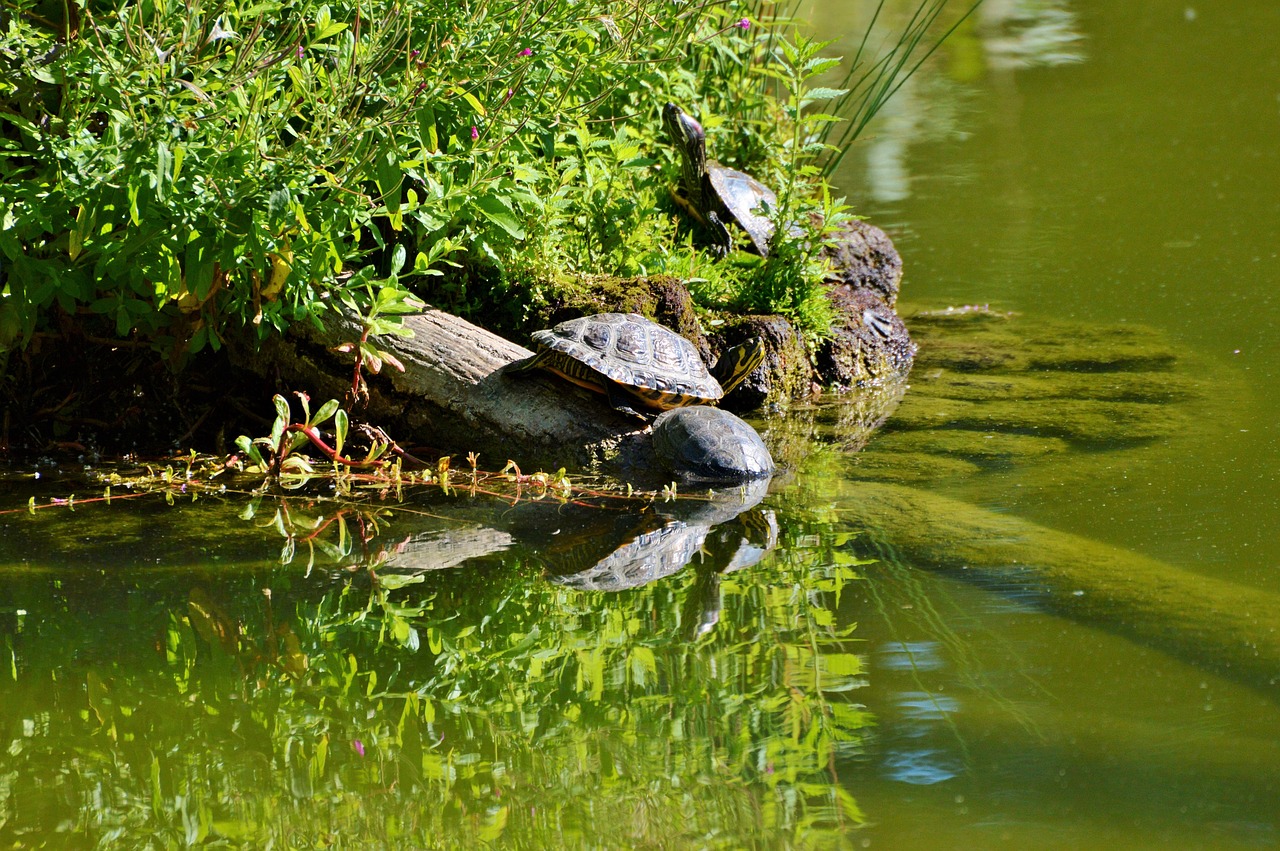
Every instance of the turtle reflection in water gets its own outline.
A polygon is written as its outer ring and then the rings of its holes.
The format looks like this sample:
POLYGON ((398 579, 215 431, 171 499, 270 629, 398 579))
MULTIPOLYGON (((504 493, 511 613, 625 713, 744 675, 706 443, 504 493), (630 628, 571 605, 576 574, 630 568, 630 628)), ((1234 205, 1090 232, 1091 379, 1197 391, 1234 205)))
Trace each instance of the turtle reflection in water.
MULTIPOLYGON (((616 514, 595 508, 583 508, 572 518, 561 515, 555 541, 541 550, 551 581, 582 591, 620 591, 635 588, 675 574, 692 562, 698 573, 697 592, 691 592, 689 604, 698 610, 688 618, 696 635, 708 631, 719 618, 719 575, 757 564, 777 543, 778 527, 774 512, 755 508, 767 493, 767 482, 761 480, 745 487, 710 491, 706 498, 683 498, 661 505, 662 514, 647 512, 623 531, 617 531, 616 514), (577 529, 564 529, 573 518, 582 521, 577 529)), ((544 517, 537 526, 546 528, 544 517)))

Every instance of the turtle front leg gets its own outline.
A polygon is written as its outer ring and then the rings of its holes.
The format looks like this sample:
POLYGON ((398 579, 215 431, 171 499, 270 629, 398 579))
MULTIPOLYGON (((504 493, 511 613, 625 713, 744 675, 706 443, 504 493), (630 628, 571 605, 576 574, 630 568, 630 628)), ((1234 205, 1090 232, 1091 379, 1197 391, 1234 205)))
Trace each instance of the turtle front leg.
POLYGON ((731 233, 715 211, 708 211, 706 224, 710 237, 709 250, 719 259, 724 259, 733 248, 734 242, 731 233))
POLYGON ((647 422, 653 420, 653 415, 646 415, 634 407, 636 400, 618 385, 611 381, 605 384, 604 389, 611 407, 620 412, 638 418, 647 422))

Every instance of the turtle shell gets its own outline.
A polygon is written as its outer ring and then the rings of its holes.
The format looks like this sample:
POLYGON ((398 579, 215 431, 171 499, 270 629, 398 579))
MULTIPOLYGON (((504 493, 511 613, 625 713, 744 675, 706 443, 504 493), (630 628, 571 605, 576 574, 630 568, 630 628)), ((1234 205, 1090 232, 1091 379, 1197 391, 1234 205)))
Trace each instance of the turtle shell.
POLYGON ((769 451, 756 431, 742 419, 724 410, 708 406, 693 406, 667 412, 657 418, 653 425, 653 441, 655 453, 661 463, 683 480, 702 483, 747 481, 771 476, 775 468, 769 451))
POLYGON ((774 232, 774 226, 768 214, 777 208, 776 194, 753 177, 713 161, 707 161, 707 179, 713 195, 736 222, 746 231, 760 256, 768 256, 769 244, 774 232))
POLYGON ((694 346, 680 335, 637 314, 605 313, 570 320, 531 335, 539 347, 558 355, 541 363, 575 382, 600 384, 599 379, 614 383, 648 407, 661 410, 687 405, 717 401, 724 394, 721 385, 709 372, 694 346))

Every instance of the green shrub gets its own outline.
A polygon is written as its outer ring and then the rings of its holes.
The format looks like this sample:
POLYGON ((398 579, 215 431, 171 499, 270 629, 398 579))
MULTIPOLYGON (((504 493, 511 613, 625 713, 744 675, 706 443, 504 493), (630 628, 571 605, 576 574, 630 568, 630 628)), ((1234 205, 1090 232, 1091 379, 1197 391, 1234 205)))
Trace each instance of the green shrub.
MULTIPOLYGON (((249 330, 263 335, 319 314, 339 302, 366 312, 386 287, 411 287, 433 301, 465 313, 489 304, 521 309, 502 294, 510 282, 570 281, 584 273, 706 272, 708 301, 784 312, 821 330, 812 263, 731 264, 714 267, 687 239, 668 194, 675 158, 662 135, 658 110, 669 99, 705 116, 713 151, 782 188, 780 220, 805 222, 822 194, 807 103, 840 94, 804 88, 818 68, 812 44, 793 49, 750 3, 638 0, 634 3, 490 0, 338 0, 334 2, 118 0, 5 0, 0 24, 0 353, 69 318, 90 333, 137 336, 180 364, 187 355, 249 330), (402 249, 411 261, 397 277, 391 259, 402 249)), ((808 259, 815 242, 792 246, 808 259)))

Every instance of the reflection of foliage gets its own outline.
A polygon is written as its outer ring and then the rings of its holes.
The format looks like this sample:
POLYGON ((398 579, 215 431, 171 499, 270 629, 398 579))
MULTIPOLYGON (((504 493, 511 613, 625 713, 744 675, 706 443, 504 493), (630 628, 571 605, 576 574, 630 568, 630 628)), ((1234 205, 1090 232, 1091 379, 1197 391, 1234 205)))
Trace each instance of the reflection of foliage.
MULTIPOLYGON (((539 580, 518 563, 474 567, 468 576, 425 575, 398 589, 349 583, 326 591, 318 601, 278 578, 270 595, 255 582, 192 590, 185 578, 168 595, 133 586, 118 593, 128 603, 111 612, 111 593, 89 583, 26 596, 24 622, 11 629, 15 675, 0 713, 7 755, 0 757, 0 844, 35 841, 63 828, 105 848, 127 838, 141 847, 223 839, 257 846, 275 842, 298 848, 341 842, 410 848, 500 840, 522 845, 674 844, 725 845, 797 843, 824 846, 863 821, 856 804, 833 776, 836 757, 858 749, 867 717, 848 697, 862 674, 849 629, 838 627, 834 611, 843 587, 857 576, 846 559, 769 560, 750 572, 720 577, 723 605, 717 629, 696 643, 683 639, 690 605, 710 578, 699 568, 621 595, 582 594, 539 580), (95 606, 92 632, 65 614, 78 605, 95 606), (125 639, 103 642, 96 629, 125 639)), ((815 553, 837 553, 817 516, 791 543, 815 553)))
POLYGON ((983 42, 990 66, 997 68, 1011 68, 1060 65, 1081 62, 1085 58, 1080 44, 1082 39, 1075 14, 1066 0, 1001 0, 983 4, 980 15, 983 42))

